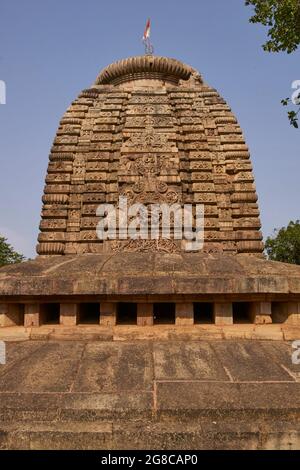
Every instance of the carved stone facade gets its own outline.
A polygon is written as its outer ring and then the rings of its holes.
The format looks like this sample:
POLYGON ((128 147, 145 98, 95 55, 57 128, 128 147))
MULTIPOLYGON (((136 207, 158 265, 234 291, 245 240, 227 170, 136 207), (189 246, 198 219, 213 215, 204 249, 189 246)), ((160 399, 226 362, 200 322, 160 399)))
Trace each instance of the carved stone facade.
MULTIPOLYGON (((153 203, 203 203, 205 207, 205 229, 204 252, 243 253, 260 256, 263 249, 256 192, 249 153, 240 128, 229 107, 215 90, 203 83, 201 76, 190 67, 172 59, 142 56, 124 60, 111 65, 101 72, 93 87, 83 91, 68 109, 62 119, 51 150, 44 194, 42 216, 37 252, 42 255, 98 253, 111 251, 116 244, 99 240, 96 235, 96 227, 99 219, 96 215, 97 206, 102 203, 118 203, 119 195, 126 195, 130 202, 153 203)), ((140 243, 148 249, 159 250, 159 243, 140 243)), ((123 243, 124 250, 133 246, 129 243, 123 243)))
MULTIPOLYGON (((37 259, 0 269, 0 327, 21 326, 30 329, 44 324, 59 325, 69 328, 78 324, 92 324, 111 329, 119 323, 147 326, 172 323, 178 327, 209 322, 225 328, 234 323, 252 323, 256 325, 282 323, 293 327, 300 326, 300 267, 265 260, 262 255, 263 247, 256 193, 249 152, 236 119, 228 106, 216 91, 204 83, 198 72, 176 60, 150 56, 129 58, 111 65, 101 72, 93 86, 80 94, 62 118, 51 150, 44 192, 37 259), (173 204, 181 214, 183 204, 204 204, 204 246, 199 252, 186 252, 185 240, 176 239, 174 225, 171 239, 164 238, 159 229, 155 237, 128 239, 119 232, 117 239, 99 240, 95 229, 100 219, 97 209, 101 203, 112 204, 122 216, 122 196, 127 196, 127 201, 145 210, 142 215, 145 222, 151 221, 151 236, 153 219, 148 207, 153 204, 173 204)), ((160 212, 153 221, 160 229, 163 219, 160 212)), ((149 234, 149 224, 144 223, 144 233, 149 234)), ((174 208, 172 215, 174 221, 177 214, 174 208)))

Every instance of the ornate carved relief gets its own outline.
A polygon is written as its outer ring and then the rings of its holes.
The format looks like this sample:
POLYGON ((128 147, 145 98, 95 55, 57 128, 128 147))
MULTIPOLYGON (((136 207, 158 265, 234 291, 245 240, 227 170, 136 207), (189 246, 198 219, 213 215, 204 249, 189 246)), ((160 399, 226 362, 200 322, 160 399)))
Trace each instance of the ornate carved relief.
POLYGON ((40 224, 40 229, 43 230, 65 230, 66 228, 66 220, 62 219, 44 219, 46 220, 42 220, 40 224))
POLYGON ((152 103, 159 104, 166 104, 168 103, 168 99, 167 95, 149 95, 151 96, 143 95, 132 95, 131 100, 130 98, 129 104, 141 104, 139 103, 146 104, 154 104, 152 103))
POLYGON ((78 138, 76 136, 66 135, 57 135, 56 140, 55 138, 54 144, 75 144, 78 142, 78 138))
POLYGON ((97 237, 96 230, 94 230, 88 231, 85 230, 81 231, 81 240, 86 241, 99 241, 99 239, 97 237))
POLYGON ((83 202, 86 203, 101 203, 105 202, 105 193, 85 193, 83 196, 83 202))
POLYGON ((167 116, 151 115, 149 116, 127 116, 126 119, 125 123, 125 127, 139 127, 143 128, 147 125, 149 125, 155 127, 163 127, 161 128, 169 127, 173 127, 176 121, 172 116, 167 116))
POLYGON ((125 173, 128 175, 139 175, 147 177, 151 177, 160 175, 163 170, 165 171, 174 170, 176 169, 176 158, 171 155, 162 155, 152 153, 154 154, 130 154, 122 155, 120 161, 119 169, 119 173, 125 173))
POLYGON ((46 178, 46 183, 57 183, 66 182, 66 183, 70 182, 71 177, 69 173, 48 173, 47 177, 46 178))
POLYGON ((104 192, 105 194, 106 190, 106 184, 104 183, 87 183, 85 188, 86 190, 86 192, 94 192, 99 193, 104 192))
POLYGON ((169 141, 173 134, 162 133, 154 131, 153 127, 147 126, 144 131, 131 133, 128 139, 123 142, 123 149, 131 149, 133 148, 137 151, 143 151, 143 149, 149 150, 149 148, 153 149, 157 151, 163 149, 163 151, 168 151, 169 148, 175 148, 175 142, 169 141))
POLYGON ((48 173, 54 173, 58 172, 63 173, 71 173, 73 168, 71 163, 67 162, 59 161, 55 161, 57 162, 50 162, 48 166, 48 173))
POLYGON ((171 113, 171 109, 169 106, 165 105, 136 105, 137 106, 133 105, 127 108, 126 113, 129 115, 142 115, 161 114, 168 115, 171 113))
POLYGON ((200 170, 207 171, 212 169, 212 165, 210 162, 196 161, 192 161, 191 160, 190 165, 191 170, 200 170))
POLYGON ((125 189, 122 193, 122 195, 127 197, 129 204, 133 204, 138 202, 143 204, 154 203, 165 203, 172 204, 180 201, 180 197, 177 191, 169 189, 167 184, 161 181, 151 180, 146 181, 141 181, 134 184, 132 188, 125 189))
POLYGON ((208 242, 204 244, 203 251, 205 253, 212 254, 217 253, 221 253, 223 252, 223 248, 222 244, 218 243, 212 243, 208 242))
POLYGON ((124 242, 119 241, 115 241, 111 243, 111 248, 113 252, 153 252, 172 253, 176 253, 181 251, 179 246, 172 240, 166 239, 151 240, 135 239, 137 240, 132 240, 124 242))

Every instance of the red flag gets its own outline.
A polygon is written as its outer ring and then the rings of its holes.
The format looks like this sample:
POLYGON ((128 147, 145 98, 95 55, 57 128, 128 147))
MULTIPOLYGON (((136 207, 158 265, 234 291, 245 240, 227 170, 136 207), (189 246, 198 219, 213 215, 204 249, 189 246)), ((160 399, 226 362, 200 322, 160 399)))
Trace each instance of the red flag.
POLYGON ((150 36, 150 19, 148 19, 146 25, 143 36, 143 40, 146 41, 150 36))

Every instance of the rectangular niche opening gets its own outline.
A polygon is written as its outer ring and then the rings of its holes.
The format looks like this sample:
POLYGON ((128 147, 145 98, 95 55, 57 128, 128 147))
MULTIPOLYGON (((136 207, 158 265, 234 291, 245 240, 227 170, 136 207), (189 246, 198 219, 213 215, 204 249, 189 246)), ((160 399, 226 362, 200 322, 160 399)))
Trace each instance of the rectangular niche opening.
POLYGON ((17 304, 8 304, 8 310, 7 315, 12 324, 18 326, 24 326, 24 316, 25 308, 24 304, 20 304, 16 303, 17 304))
POLYGON ((120 302, 117 306, 117 317, 116 324, 132 325, 136 325, 137 323, 137 304, 135 303, 131 303, 120 302))
POLYGON ((23 304, 17 304, 18 308, 17 306, 18 313, 17 318, 17 325, 20 326, 24 326, 25 312, 25 305, 23 304))
POLYGON ((97 326, 100 322, 100 304, 98 303, 81 303, 80 305, 79 303, 78 314, 78 319, 77 323, 80 324, 97 324, 97 326))
POLYGON ((41 304, 40 306, 41 324, 50 324, 48 325, 55 324, 59 324, 60 322, 60 304, 58 303, 48 303, 46 304, 41 304))
POLYGON ((288 313, 287 304, 284 302, 272 302, 271 307, 271 311, 272 323, 284 323, 288 318, 288 313))
POLYGON ((197 302, 193 304, 194 306, 194 324, 210 324, 214 323, 213 304, 214 303, 201 302, 197 302))
POLYGON ((249 324, 253 323, 253 319, 251 317, 250 307, 250 303, 248 302, 234 302, 233 304, 232 302, 233 319, 233 323, 236 324, 249 324))
POLYGON ((154 303, 153 306, 153 316, 154 324, 175 324, 175 303, 154 303))

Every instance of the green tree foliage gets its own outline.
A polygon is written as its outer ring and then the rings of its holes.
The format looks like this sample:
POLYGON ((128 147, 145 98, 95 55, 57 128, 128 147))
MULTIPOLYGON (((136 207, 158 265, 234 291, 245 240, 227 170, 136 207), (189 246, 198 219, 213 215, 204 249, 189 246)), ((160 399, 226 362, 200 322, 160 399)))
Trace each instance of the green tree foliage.
POLYGON ((254 15, 250 18, 250 22, 255 23, 260 23, 269 28, 268 33, 269 38, 263 46, 264 50, 270 52, 276 52, 283 51, 290 53, 296 50, 300 43, 300 0, 246 0, 245 4, 254 6, 254 15))
POLYGON ((17 253, 10 244, 7 243, 7 239, 3 237, 0 236, 0 266, 21 262, 25 260, 25 257, 21 254, 17 253))
POLYGON ((290 221, 287 227, 283 227, 280 229, 274 229, 274 237, 268 237, 265 244, 265 249, 269 259, 271 260, 285 262, 300 265, 300 221, 298 220, 296 221, 290 221))
MULTIPOLYGON (((293 110, 289 110, 287 114, 291 125, 295 127, 295 128, 299 128, 298 120, 298 116, 300 112, 300 106, 299 106, 297 111, 293 110)), ((287 106, 291 103, 291 99, 290 98, 286 98, 286 99, 281 100, 281 102, 283 106, 287 106)), ((300 101, 300 93, 297 100, 298 104, 300 101)))
MULTIPOLYGON (((245 4, 254 6, 254 13, 250 20, 253 23, 260 23, 268 28, 268 39, 262 48, 268 52, 278 52, 283 51, 289 54, 295 51, 298 47, 300 43, 300 0, 246 0, 245 4)), ((291 125, 296 128, 299 128, 298 119, 298 115, 300 111, 300 105, 296 110, 290 109, 287 114, 291 125)), ((291 100, 288 98, 281 101, 284 106, 290 104, 291 100)))

